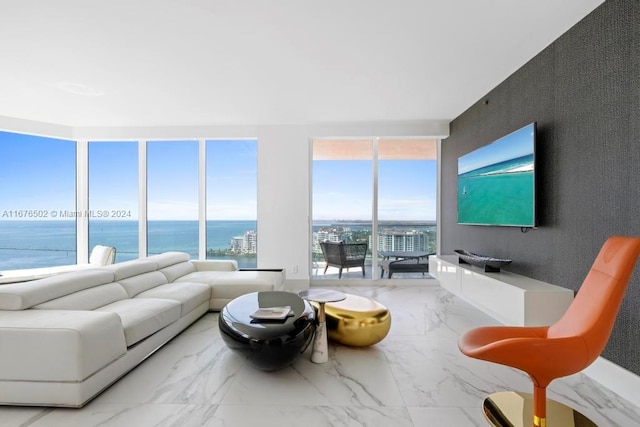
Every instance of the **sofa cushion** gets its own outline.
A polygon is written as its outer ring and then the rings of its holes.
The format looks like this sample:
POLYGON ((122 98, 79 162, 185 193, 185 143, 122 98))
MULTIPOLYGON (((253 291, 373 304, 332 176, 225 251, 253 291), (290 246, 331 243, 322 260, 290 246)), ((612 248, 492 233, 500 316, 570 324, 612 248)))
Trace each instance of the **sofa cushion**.
POLYGON ((112 272, 114 275, 114 281, 119 281, 126 278, 157 270, 157 264, 151 261, 139 259, 132 260, 101 267, 100 269, 112 272))
POLYGON ((120 319, 113 313, 89 311, 24 310, 22 311, 0 311, 0 378, 7 380, 44 382, 51 381, 79 382, 84 380, 126 353, 125 339, 120 319))
POLYGON ((273 291, 274 289, 271 284, 217 284, 212 286, 211 297, 209 306, 210 310, 218 311, 219 310, 230 301, 240 296, 253 292, 260 292, 273 291))
POLYGON ((165 252, 160 254, 149 256, 145 258, 140 258, 143 260, 150 261, 156 263, 158 269, 163 268, 186 261, 190 260, 190 254, 183 252, 165 252))
POLYGON ((183 282, 181 283, 173 283, 161 285, 137 295, 136 298, 154 298, 175 300, 181 302, 181 317, 187 314, 204 303, 209 301, 211 293, 211 287, 207 284, 183 282))
POLYGON ((28 282, 5 285, 0 286, 0 310, 24 310, 38 304, 70 294, 81 290, 112 282, 114 278, 113 272, 107 271, 100 269, 93 269, 67 273, 28 282))
POLYGON ((225 260, 191 260, 197 271, 238 271, 238 265, 236 260, 229 259, 225 260))
POLYGON ((33 306, 33 309, 64 310, 93 310, 113 302, 129 298, 128 294, 120 284, 116 283, 110 283, 79 291, 59 298, 58 298, 33 306))
POLYGON ((193 263, 189 261, 185 261, 177 264, 162 268, 159 271, 164 274, 168 282, 173 282, 177 279, 188 274, 197 271, 193 263))
POLYGON ((96 265, 86 264, 74 264, 72 265, 62 265, 50 267, 44 267, 8 270, 2 271, 0 277, 0 284, 9 284, 13 283, 31 281, 70 272, 96 268, 96 265))
POLYGON ((166 277, 160 271, 154 271, 152 272, 144 273, 124 279, 117 281, 126 291, 130 298, 131 298, 142 292, 160 285, 165 284, 168 282, 166 277))
POLYGON ((120 317, 124 331, 127 348, 174 322, 180 318, 181 308, 180 302, 174 300, 164 299, 137 298, 118 301, 96 309, 96 311, 111 312, 115 313, 120 317))
POLYGON ((283 271, 257 270, 243 270, 235 272, 229 272, 218 277, 213 280, 212 284, 216 286, 223 285, 238 285, 249 286, 253 285, 260 286, 271 286, 275 290, 281 290, 284 284, 285 276, 283 271))
POLYGON ((231 273, 228 271, 196 271, 185 275, 176 279, 175 281, 176 283, 183 282, 188 282, 205 283, 210 285, 214 284, 216 280, 231 273))

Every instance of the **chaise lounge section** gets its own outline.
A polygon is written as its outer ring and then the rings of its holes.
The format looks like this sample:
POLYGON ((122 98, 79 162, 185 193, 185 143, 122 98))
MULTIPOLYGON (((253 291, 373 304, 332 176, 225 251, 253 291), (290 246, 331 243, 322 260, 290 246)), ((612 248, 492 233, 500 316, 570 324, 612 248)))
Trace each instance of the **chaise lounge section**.
POLYGON ((186 253, 168 252, 162 254, 93 269, 78 271, 32 281, 0 286, 0 404, 15 405, 81 407, 210 310, 219 310, 231 299, 248 292, 284 289, 285 271, 240 271, 234 261, 192 261, 186 253))

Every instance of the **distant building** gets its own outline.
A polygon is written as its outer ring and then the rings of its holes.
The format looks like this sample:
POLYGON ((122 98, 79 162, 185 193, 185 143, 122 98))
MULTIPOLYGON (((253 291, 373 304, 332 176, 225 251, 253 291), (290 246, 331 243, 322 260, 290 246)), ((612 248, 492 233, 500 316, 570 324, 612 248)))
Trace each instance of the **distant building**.
POLYGON ((321 253, 321 249, 319 243, 327 240, 335 242, 338 242, 342 240, 347 240, 351 235, 351 229, 347 227, 335 227, 331 228, 322 228, 315 232, 313 232, 312 243, 312 252, 317 253, 321 253))
POLYGON ((230 249, 233 253, 244 254, 257 254, 257 234, 255 230, 246 231, 243 236, 232 237, 230 244, 230 249))
POLYGON ((257 234, 255 230, 245 232, 243 240, 243 249, 244 253, 257 254, 257 234))
POLYGON ((408 229, 385 229, 379 232, 378 244, 377 245, 378 251, 428 251, 429 247, 430 237, 428 232, 420 230, 408 229))
MULTIPOLYGON (((423 251, 430 252, 435 249, 435 227, 433 231, 424 228, 420 229, 410 228, 406 226, 402 228, 386 228, 379 230, 378 234, 377 247, 377 251, 423 251)), ((349 241, 354 234, 360 232, 354 232, 348 227, 323 227, 313 233, 312 244, 312 253, 321 254, 321 249, 319 243, 326 240, 333 241, 349 241)), ((370 233, 370 230, 366 230, 367 234, 369 248, 373 248, 373 238, 370 233)))
POLYGON ((242 235, 237 237, 232 237, 230 243, 230 250, 234 253, 242 253, 243 239, 242 235))

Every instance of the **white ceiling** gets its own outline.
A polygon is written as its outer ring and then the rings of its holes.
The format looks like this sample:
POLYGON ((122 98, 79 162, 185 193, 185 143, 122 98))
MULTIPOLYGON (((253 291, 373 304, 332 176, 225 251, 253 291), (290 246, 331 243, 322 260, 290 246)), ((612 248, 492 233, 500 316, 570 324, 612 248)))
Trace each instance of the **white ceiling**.
POLYGON ((0 116, 73 126, 183 126, 233 124, 271 124, 415 120, 452 120, 603 2, 600 0, 159 0, 0 0, 0 116))

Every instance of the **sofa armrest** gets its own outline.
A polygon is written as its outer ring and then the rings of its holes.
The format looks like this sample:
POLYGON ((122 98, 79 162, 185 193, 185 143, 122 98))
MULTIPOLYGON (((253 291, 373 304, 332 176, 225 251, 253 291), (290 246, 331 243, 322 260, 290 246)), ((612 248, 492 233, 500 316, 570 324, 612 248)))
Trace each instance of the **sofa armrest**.
POLYGON ((127 352, 122 324, 117 314, 108 312, 64 310, 38 310, 31 309, 18 311, 0 311, 0 369, 0 380, 80 382, 120 357, 127 352))
POLYGON ((191 262, 193 263, 197 271, 234 271, 238 270, 238 265, 236 260, 192 260, 191 262))

